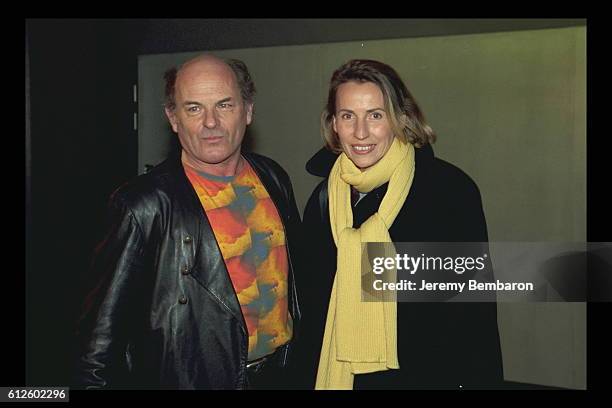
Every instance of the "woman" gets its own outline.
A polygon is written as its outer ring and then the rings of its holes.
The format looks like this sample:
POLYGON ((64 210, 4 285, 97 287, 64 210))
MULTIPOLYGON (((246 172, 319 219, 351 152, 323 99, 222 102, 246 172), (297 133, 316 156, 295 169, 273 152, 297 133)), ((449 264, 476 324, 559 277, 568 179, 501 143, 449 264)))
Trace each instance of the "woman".
POLYGON ((500 384, 503 376, 495 303, 442 303, 360 302, 354 294, 359 290, 360 276, 357 267, 361 242, 487 242, 487 231, 478 187, 468 176, 455 166, 434 157, 430 144, 435 141, 435 134, 427 124, 418 105, 396 72, 388 65, 373 60, 351 60, 337 69, 331 79, 328 100, 321 119, 327 150, 321 150, 306 165, 310 173, 326 178, 315 189, 307 204, 304 217, 309 253, 313 254, 306 269, 308 274, 298 279, 304 301, 300 356, 307 366, 303 370, 311 387, 316 377, 315 389, 483 388, 500 384))

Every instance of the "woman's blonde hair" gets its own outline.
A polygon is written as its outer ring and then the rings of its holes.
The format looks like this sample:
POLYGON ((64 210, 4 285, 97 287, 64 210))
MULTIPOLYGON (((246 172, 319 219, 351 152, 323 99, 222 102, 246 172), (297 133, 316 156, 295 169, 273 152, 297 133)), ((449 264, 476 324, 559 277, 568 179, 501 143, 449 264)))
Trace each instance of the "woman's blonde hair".
POLYGON ((395 70, 390 66, 380 62, 372 60, 354 59, 344 64, 333 73, 330 83, 327 103, 321 115, 321 132, 327 147, 334 152, 338 153, 342 152, 338 137, 332 125, 336 107, 336 96, 339 85, 349 82, 356 82, 360 83, 371 82, 377 85, 382 91, 386 111, 388 115, 391 127, 395 136, 404 142, 408 142, 418 147, 435 142, 436 136, 431 127, 427 124, 419 106, 395 70))

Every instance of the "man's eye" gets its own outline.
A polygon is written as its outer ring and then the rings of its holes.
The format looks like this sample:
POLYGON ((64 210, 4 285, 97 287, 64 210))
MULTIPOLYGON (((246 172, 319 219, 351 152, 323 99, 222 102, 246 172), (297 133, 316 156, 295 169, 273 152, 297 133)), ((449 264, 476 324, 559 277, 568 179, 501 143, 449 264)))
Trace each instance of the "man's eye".
POLYGON ((232 107, 233 105, 230 103, 220 103, 218 106, 223 109, 228 109, 232 107))
POLYGON ((348 113, 343 113, 341 116, 342 119, 345 120, 350 120, 352 117, 352 115, 348 113))
POLYGON ((198 106, 189 106, 187 109, 188 112, 191 113, 196 113, 200 111, 200 107, 198 106))

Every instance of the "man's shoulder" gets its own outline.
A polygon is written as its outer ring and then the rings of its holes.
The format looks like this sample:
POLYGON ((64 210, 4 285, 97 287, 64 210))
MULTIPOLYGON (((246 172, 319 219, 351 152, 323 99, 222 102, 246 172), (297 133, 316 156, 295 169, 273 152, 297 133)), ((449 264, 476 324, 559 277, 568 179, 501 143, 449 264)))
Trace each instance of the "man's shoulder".
POLYGON ((248 152, 243 155, 253 164, 254 164, 261 169, 269 172, 273 174, 284 178, 288 178, 288 174, 280 164, 274 160, 266 156, 252 152, 248 152))
POLYGON ((145 203, 149 203, 163 195, 167 195, 173 183, 169 180, 176 175, 169 168, 166 161, 162 163, 154 167, 146 173, 138 175, 127 181, 116 189, 112 195, 113 199, 119 200, 132 207, 137 207, 145 203))

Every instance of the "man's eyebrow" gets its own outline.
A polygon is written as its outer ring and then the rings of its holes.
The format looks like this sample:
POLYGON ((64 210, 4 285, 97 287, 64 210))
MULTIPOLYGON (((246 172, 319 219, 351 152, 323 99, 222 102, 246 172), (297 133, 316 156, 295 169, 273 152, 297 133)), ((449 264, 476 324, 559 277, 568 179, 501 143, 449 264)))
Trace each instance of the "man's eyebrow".
MULTIPOLYGON (((196 101, 186 101, 182 104, 185 106, 192 105, 200 105, 201 107, 201 103, 196 101)), ((227 97, 225 98, 220 100, 216 103, 223 103, 232 101, 234 99, 231 97, 227 97)))

